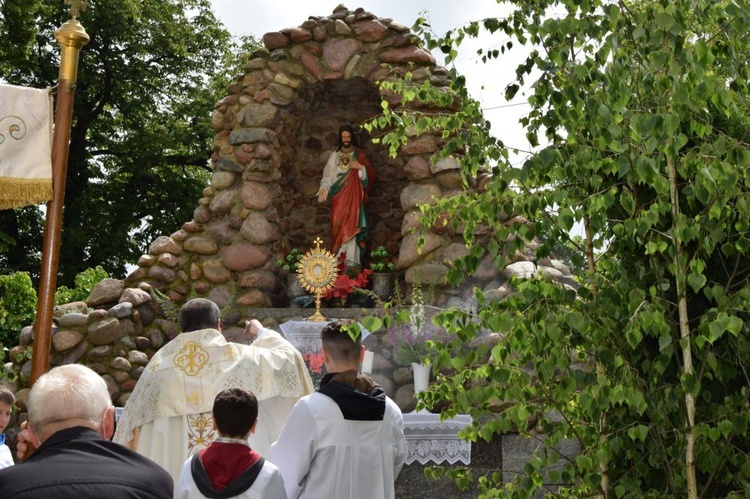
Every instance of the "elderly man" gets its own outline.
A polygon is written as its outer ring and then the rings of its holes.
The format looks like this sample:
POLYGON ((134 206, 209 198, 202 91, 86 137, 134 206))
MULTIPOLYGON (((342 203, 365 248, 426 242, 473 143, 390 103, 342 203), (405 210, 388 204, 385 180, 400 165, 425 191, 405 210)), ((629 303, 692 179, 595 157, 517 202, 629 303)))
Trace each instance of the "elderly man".
POLYGON ((189 456, 207 446, 216 436, 211 412, 215 396, 224 389, 239 388, 250 391, 258 397, 259 412, 257 430, 249 439, 250 446, 263 456, 268 456, 270 445, 277 437, 293 406, 299 398, 313 391, 313 386, 301 355, 293 346, 276 332, 265 328, 256 320, 247 321, 246 334, 257 338, 251 346, 227 342, 221 333, 220 312, 218 306, 209 300, 198 298, 184 304, 177 315, 182 332, 153 356, 131 394, 118 424, 115 439, 155 461, 169 471, 175 481, 179 478, 181 466, 189 456))
POLYGON ((168 473, 144 457, 119 444, 109 441, 114 428, 114 409, 104 380, 91 369, 80 365, 64 365, 53 369, 38 379, 29 393, 28 406, 29 424, 23 435, 39 448, 26 461, 0 471, 0 496, 4 499, 35 499, 39 498, 76 499, 83 497, 98 497, 107 498, 130 497, 170 499, 173 493, 173 482, 168 473))

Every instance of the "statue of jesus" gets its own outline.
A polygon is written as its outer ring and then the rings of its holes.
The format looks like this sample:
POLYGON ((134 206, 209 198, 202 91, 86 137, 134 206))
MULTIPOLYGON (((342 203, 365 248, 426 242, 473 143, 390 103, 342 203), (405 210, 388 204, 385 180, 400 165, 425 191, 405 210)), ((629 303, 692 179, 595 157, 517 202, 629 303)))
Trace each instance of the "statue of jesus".
POLYGON ((355 141, 353 126, 343 124, 339 130, 339 147, 330 156, 325 166, 318 193, 318 202, 325 202, 331 195, 331 230, 332 252, 339 256, 344 252, 346 265, 361 265, 361 255, 365 247, 365 240, 367 233, 367 223, 365 209, 368 191, 375 177, 375 172, 364 152, 355 141))

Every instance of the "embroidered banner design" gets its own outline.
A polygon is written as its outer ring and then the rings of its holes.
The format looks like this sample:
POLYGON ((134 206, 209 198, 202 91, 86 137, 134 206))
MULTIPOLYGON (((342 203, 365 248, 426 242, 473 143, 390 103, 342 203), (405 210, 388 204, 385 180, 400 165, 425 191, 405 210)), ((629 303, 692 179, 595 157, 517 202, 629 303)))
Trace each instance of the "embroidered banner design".
POLYGON ((47 89, 37 89, 4 84, 0 84, 0 210, 21 207, 26 205, 42 203, 52 198, 52 176, 51 153, 52 131, 52 97, 47 89))

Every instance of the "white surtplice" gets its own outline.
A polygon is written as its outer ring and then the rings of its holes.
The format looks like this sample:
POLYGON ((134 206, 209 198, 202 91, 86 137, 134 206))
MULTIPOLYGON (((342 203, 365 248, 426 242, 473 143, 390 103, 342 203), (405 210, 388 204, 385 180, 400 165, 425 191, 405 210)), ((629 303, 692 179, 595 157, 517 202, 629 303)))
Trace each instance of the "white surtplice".
POLYGON ((299 398, 313 391, 312 383, 300 353, 277 332, 263 328, 255 342, 249 346, 227 342, 219 330, 207 329, 180 334, 153 356, 131 394, 117 426, 114 440, 128 446, 164 467, 177 482, 181 466, 190 455, 203 448, 216 437, 211 412, 215 396, 223 389, 240 388, 253 392, 259 400, 258 426, 249 439, 250 446, 261 455, 268 457, 270 445, 275 441, 293 406, 299 398))

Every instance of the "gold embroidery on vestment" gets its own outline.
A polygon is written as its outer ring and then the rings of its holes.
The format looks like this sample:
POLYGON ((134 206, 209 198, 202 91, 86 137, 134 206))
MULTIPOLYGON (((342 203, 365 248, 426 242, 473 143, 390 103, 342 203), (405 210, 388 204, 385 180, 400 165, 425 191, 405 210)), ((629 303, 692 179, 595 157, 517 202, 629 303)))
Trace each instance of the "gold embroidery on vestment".
POLYGON ((201 391, 192 391, 186 395, 186 401, 188 404, 188 406, 195 407, 199 406, 203 398, 201 391))
POLYGON ((204 365, 208 364, 209 354, 205 349, 199 347, 197 343, 188 341, 175 357, 174 360, 175 365, 180 368, 183 372, 189 376, 194 376, 198 374, 204 365))
POLYGON ((188 440, 188 447, 189 453, 192 453, 193 449, 197 447, 200 448, 204 447, 214 440, 213 420, 210 412, 200 413, 201 414, 188 415, 188 425, 189 429, 188 440))

